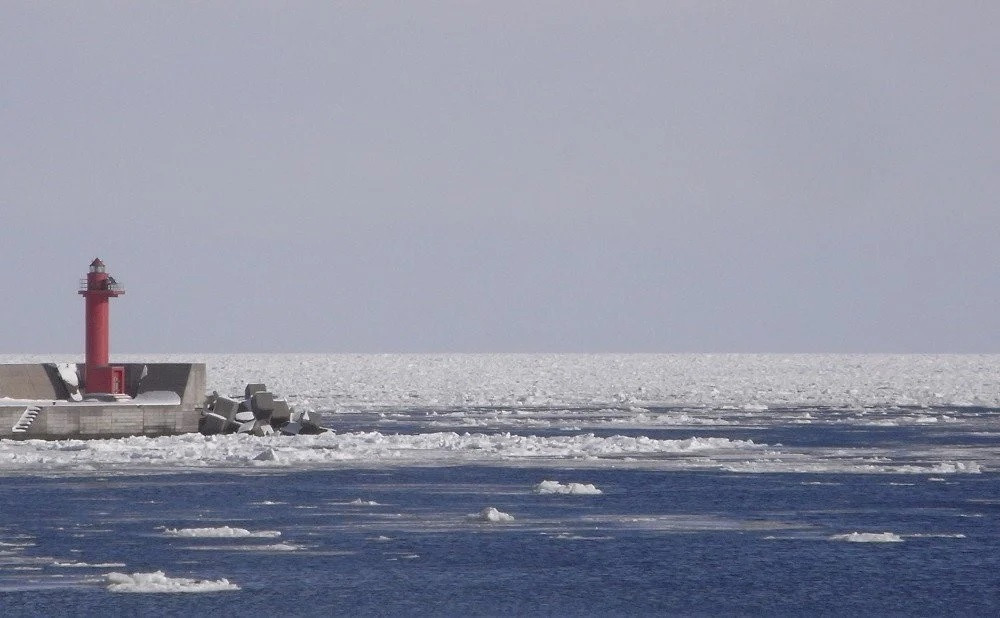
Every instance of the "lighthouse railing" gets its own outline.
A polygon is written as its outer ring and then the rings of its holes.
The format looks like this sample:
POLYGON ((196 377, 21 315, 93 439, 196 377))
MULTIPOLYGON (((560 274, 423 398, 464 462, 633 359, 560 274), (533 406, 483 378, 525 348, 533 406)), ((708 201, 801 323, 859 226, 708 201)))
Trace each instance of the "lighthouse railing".
MULTIPOLYGON (((105 281, 105 286, 98 289, 119 292, 124 292, 125 290, 123 285, 116 282, 105 281)), ((79 292, 87 291, 89 287, 88 281, 85 277, 79 280, 79 292)))

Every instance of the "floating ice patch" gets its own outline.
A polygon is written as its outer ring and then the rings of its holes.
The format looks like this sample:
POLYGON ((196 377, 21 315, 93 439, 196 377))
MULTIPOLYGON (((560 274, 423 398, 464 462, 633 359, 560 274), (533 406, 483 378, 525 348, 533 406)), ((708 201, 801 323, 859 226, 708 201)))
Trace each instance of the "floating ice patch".
POLYGON ((487 507, 478 513, 472 514, 467 517, 469 520, 493 523, 511 522, 515 520, 512 515, 500 511, 494 507, 487 507))
POLYGON ((903 537, 891 532, 874 533, 852 532, 850 533, 833 535, 829 537, 830 540, 839 541, 844 541, 858 543, 894 543, 903 542, 903 537))
POLYGON ((554 534, 547 533, 543 533, 544 536, 548 536, 553 539, 558 540, 570 540, 593 541, 610 540, 614 537, 608 536, 586 536, 567 532, 554 534))
POLYGON ((288 552, 297 551, 304 548, 295 544, 283 542, 263 545, 228 545, 190 547, 184 548, 195 551, 217 551, 240 552, 288 552))
POLYGON ((268 530, 260 531, 252 531, 241 528, 234 528, 227 526, 219 527, 193 528, 171 529, 165 529, 163 534, 167 536, 180 537, 219 538, 275 538, 281 535, 281 531, 272 531, 268 530))
POLYGON ((712 451, 759 450, 764 447, 748 440, 736 440, 719 437, 693 437, 686 439, 658 439, 645 436, 597 436, 592 433, 556 436, 441 432, 410 434, 383 434, 378 431, 291 437, 281 436, 248 439, 243 435, 205 436, 198 434, 157 437, 136 436, 112 440, 16 441, 0 440, 0 469, 37 469, 97 470, 115 466, 127 467, 131 472, 143 466, 159 469, 170 468, 243 467, 249 462, 270 466, 341 465, 345 462, 390 462, 404 464, 415 462, 515 461, 525 459, 568 459, 593 461, 648 456, 661 460, 661 455, 699 455, 712 451), (272 460, 256 460, 259 455, 275 450, 280 443, 280 456, 272 460))
POLYGON ((29 540, 14 543, 8 542, 4 542, 0 541, 0 547, 26 548, 27 547, 35 546, 35 543, 29 540))
POLYGON ((230 582, 225 578, 217 580, 198 580, 186 578, 175 578, 166 576, 163 570, 149 573, 138 573, 128 574, 115 572, 107 573, 105 577, 109 583, 108 590, 114 592, 143 593, 184 593, 229 591, 240 590, 239 586, 230 582))
MULTIPOLYGON (((844 451, 840 450, 835 458, 823 452, 786 453, 780 458, 769 458, 738 462, 729 462, 720 466, 723 470, 739 473, 799 473, 850 474, 979 474, 983 471, 982 466, 975 462, 948 461, 918 465, 907 463, 893 463, 890 459, 883 457, 843 457, 844 451)), ((944 478, 928 477, 928 481, 945 482, 944 478)))
POLYGON ((66 568, 118 568, 126 566, 125 563, 98 563, 94 564, 83 562, 62 562, 56 561, 51 565, 55 567, 66 568))
POLYGON ((960 461, 952 461, 948 462, 942 462, 937 464, 926 472, 938 474, 959 473, 978 474, 982 472, 982 468, 977 462, 971 461, 966 462, 960 461))
POLYGON ((364 500, 359 498, 352 501, 348 504, 356 506, 379 506, 380 504, 373 500, 364 500))
POLYGON ((557 481, 549 480, 545 480, 533 487, 535 493, 545 495, 549 494, 596 495, 604 493, 593 484, 572 483, 563 484, 557 481))

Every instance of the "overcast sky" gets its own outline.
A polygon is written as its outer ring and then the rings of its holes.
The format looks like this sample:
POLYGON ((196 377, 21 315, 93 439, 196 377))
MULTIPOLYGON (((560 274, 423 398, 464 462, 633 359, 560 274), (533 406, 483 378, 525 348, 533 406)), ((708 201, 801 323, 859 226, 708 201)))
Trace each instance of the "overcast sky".
POLYGON ((83 351, 83 301, 75 287, 97 255, 128 292, 112 302, 112 352, 1000 352, 1000 2, 538 2, 11 2, 0 3, 0 252, 6 264, 0 312, 0 353, 83 351))

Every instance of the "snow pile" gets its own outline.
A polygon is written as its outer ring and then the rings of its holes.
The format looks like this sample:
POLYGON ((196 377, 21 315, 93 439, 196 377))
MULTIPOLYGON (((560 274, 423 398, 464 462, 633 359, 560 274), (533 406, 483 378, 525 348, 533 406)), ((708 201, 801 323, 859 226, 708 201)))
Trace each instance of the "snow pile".
POLYGON ((543 495, 552 494, 592 495, 598 495, 604 493, 593 484, 572 483, 563 484, 557 481, 549 480, 544 480, 534 487, 534 493, 543 495))
POLYGON ((491 523, 498 523, 513 522, 515 518, 511 515, 500 511, 494 507, 487 507, 478 513, 472 514, 467 517, 470 520, 491 523))
POLYGON ((254 532, 243 528, 234 528, 227 526, 219 527, 192 528, 172 529, 165 529, 163 534, 167 536, 176 537, 221 538, 275 538, 281 535, 281 531, 273 531, 267 530, 254 532))
POLYGON ((198 580, 186 578, 174 578, 166 576, 163 570, 149 573, 138 573, 128 574, 112 572, 105 575, 108 582, 108 590, 114 592, 145 593, 173 593, 233 591, 241 589, 235 584, 231 583, 225 578, 217 580, 198 580))
POLYGON ((892 532, 873 533, 855 532, 844 534, 838 534, 830 536, 830 540, 860 543, 894 543, 903 542, 903 538, 892 532))

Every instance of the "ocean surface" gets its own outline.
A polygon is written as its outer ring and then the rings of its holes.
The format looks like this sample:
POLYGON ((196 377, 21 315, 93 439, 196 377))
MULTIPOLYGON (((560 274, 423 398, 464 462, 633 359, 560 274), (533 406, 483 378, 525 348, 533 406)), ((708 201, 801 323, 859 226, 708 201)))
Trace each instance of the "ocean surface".
MULTIPOLYGON (((246 382, 263 381, 298 407, 321 412, 332 433, 300 437, 198 436, 54 442, 0 440, 0 614, 5 615, 849 615, 998 615, 1000 601, 1000 356, 690 355, 193 355, 145 359, 206 361, 211 389, 237 394, 246 382)), ((0 363, 76 359, 6 355, 0 363)))

